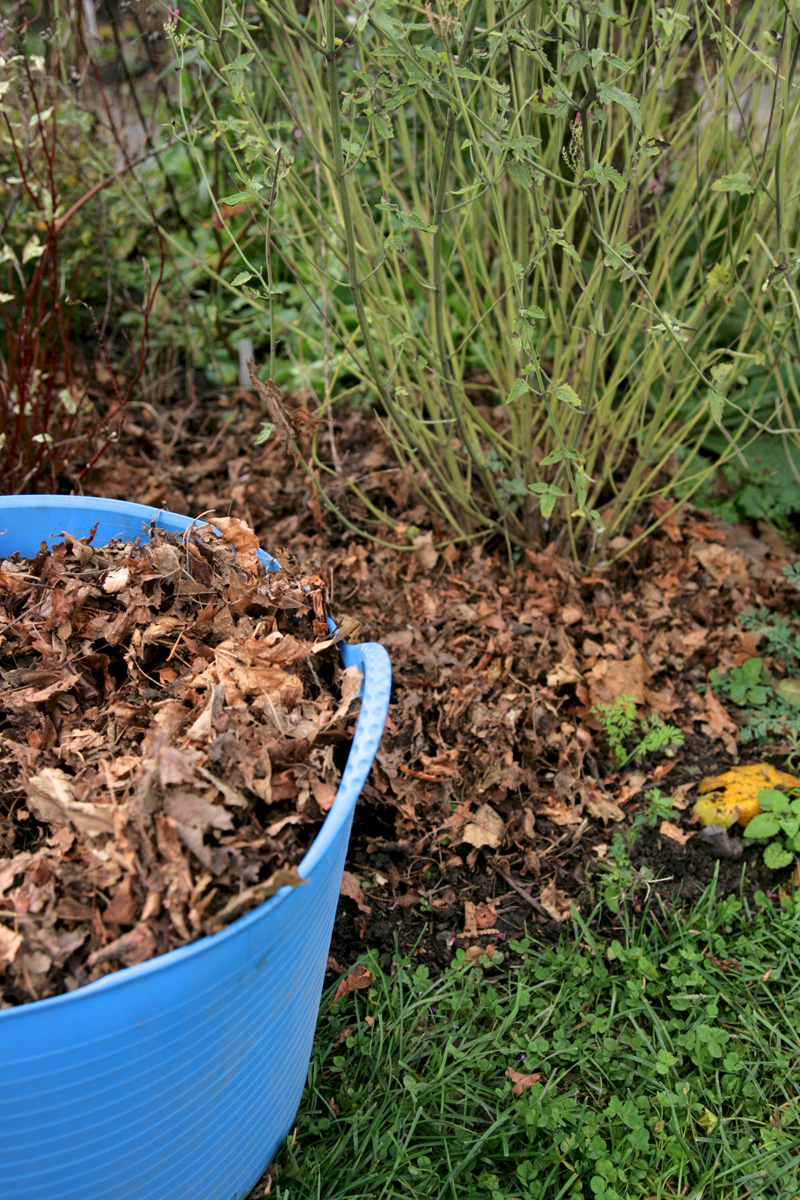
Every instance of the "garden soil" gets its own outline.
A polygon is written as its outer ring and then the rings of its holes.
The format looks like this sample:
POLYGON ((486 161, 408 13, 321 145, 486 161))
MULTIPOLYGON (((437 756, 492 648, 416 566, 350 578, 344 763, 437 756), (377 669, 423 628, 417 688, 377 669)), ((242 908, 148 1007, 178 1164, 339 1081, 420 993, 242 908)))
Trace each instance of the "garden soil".
MULTIPOLYGON (((748 846, 737 860, 715 859, 703 846, 691 811, 700 779, 762 756, 784 767, 786 747, 770 746, 758 754, 738 741, 737 709, 728 709, 704 686, 711 667, 726 671, 757 651, 736 616, 755 606, 791 613, 793 596, 781 573, 794 552, 769 526, 729 526, 688 506, 673 515, 655 502, 631 531, 632 544, 617 563, 583 574, 550 546, 520 553, 512 571, 503 544, 451 544, 415 496, 410 472, 398 462, 375 416, 363 409, 335 410, 334 427, 316 430, 319 461, 331 470, 315 469, 329 497, 354 525, 382 539, 372 542, 335 518, 279 436, 255 446, 266 413, 263 399, 249 390, 222 395, 191 377, 179 402, 131 404, 120 439, 82 481, 84 490, 186 513, 240 517, 256 529, 263 547, 280 559, 290 552, 307 574, 323 564, 333 575, 332 611, 359 619, 363 639, 382 641, 392 657, 395 685, 384 740, 358 806, 329 963, 331 978, 346 971, 367 948, 377 948, 387 962, 396 947, 440 971, 460 949, 471 959, 492 954, 522 934, 549 944, 568 931, 572 904, 589 919, 614 867, 610 849, 646 809, 645 790, 657 786, 674 801, 671 821, 643 827, 633 846, 626 887, 635 909, 656 895, 669 904, 696 900, 716 874, 720 892, 775 897, 788 880, 763 868, 760 848, 748 846), (685 745, 616 770, 593 707, 633 695, 640 718, 655 714, 683 730, 685 745), (348 489, 349 479, 392 521, 380 526, 348 489), (636 544, 648 525, 655 531, 636 544)), ((285 414, 296 445, 309 462, 314 421, 295 400, 285 414)), ((613 935, 615 918, 606 912, 604 928, 613 935)))

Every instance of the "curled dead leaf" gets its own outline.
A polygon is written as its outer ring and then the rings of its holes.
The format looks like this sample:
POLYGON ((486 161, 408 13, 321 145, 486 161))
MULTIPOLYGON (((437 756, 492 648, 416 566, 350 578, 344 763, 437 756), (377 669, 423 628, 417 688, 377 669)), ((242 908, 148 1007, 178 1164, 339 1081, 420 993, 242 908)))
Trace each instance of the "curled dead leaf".
POLYGON ((223 535, 225 542, 233 547, 238 565, 252 575, 258 574, 262 570, 258 556, 259 546, 259 540, 253 529, 245 521, 232 517, 213 517, 213 524, 223 535))
POLYGON ((245 890, 230 900, 209 924, 209 932, 217 932, 242 912, 264 902, 276 894, 284 887, 288 886, 293 888, 303 884, 307 881, 300 877, 296 866, 279 868, 265 881, 245 890))
POLYGON ((149 926, 140 922, 131 930, 102 948, 92 953, 87 960, 90 967, 113 961, 119 962, 125 966, 132 966, 145 961, 152 957, 156 948, 155 937, 149 926))
POLYGON ((540 895, 540 903, 554 920, 561 922, 567 920, 571 917, 571 906, 569 898, 563 890, 557 888, 554 878, 542 891, 540 895))
POLYGON ((681 830, 680 826, 663 819, 659 827, 659 834, 682 845, 686 844, 694 835, 694 832, 681 830))
POLYGON ((338 984, 332 1003, 334 1005, 345 996, 357 990, 367 989, 372 983, 375 976, 364 966, 360 964, 352 969, 338 984))
POLYGON ((344 871, 340 888, 340 894, 355 901, 360 911, 366 914, 371 914, 371 908, 366 904, 363 892, 357 877, 348 871, 344 871))

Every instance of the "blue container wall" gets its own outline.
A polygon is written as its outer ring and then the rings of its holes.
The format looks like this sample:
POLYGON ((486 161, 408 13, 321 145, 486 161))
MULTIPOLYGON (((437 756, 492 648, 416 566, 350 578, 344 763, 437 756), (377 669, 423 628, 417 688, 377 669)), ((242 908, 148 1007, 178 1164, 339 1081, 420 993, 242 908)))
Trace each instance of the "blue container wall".
MULTIPOLYGON (((321 831, 299 869, 304 885, 283 891, 221 933, 144 964, 117 973, 75 993, 0 1012, 0 1197, 4 1200, 240 1200, 260 1177, 291 1127, 305 1082, 354 806, 378 746, 388 706, 391 673, 387 653, 377 644, 344 647, 344 661, 364 671, 363 701, 356 734, 337 797, 321 831)), ((155 518, 160 527, 181 532, 190 519, 141 506, 77 497, 13 497, 0 500, 0 557, 16 550, 34 555, 43 539, 58 540, 63 530, 84 537, 98 519, 97 545, 114 536, 144 536, 155 518)))

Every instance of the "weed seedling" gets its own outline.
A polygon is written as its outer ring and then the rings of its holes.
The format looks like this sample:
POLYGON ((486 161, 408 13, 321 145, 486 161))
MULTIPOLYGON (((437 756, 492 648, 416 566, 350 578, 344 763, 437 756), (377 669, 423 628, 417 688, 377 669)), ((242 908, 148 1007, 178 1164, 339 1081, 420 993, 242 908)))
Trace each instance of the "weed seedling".
POLYGON ((642 721, 637 721, 635 701, 631 696, 624 695, 617 698, 613 703, 595 706, 591 711, 601 722, 605 736, 613 755, 616 767, 620 769, 633 760, 637 760, 648 754, 681 746, 684 740, 683 732, 675 726, 666 723, 656 714, 642 721), (626 751, 625 744, 633 737, 637 739, 632 749, 626 751))
MULTIPOLYGON (((797 681, 800 676, 800 630, 788 617, 774 614, 763 608, 743 614, 739 619, 744 628, 752 632, 762 651, 726 673, 713 669, 709 674, 709 684, 715 693, 735 705, 746 710, 738 738, 742 744, 782 739, 788 742, 791 748, 788 760, 790 764, 800 759, 800 710, 797 681), (782 662, 786 675, 776 681, 767 665, 768 660, 782 662)), ((784 576, 800 592, 800 568, 794 564, 784 568, 784 576)))
POLYGON ((752 818, 744 830, 744 838, 768 841, 763 857, 765 865, 770 869, 777 870, 789 866, 800 851, 800 791, 796 790, 788 795, 775 789, 763 789, 757 794, 761 811, 752 818))

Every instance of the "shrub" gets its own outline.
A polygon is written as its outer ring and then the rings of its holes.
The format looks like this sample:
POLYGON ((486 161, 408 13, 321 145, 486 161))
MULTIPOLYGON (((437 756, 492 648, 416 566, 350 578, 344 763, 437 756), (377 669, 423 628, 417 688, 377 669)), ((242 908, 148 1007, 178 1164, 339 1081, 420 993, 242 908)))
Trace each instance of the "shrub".
POLYGON ((800 129, 791 18, 774 0, 713 9, 708 3, 631 6, 443 2, 434 8, 382 0, 305 4, 219 0, 217 6, 193 5, 168 23, 182 70, 200 80, 208 106, 207 134, 224 148, 232 188, 215 206, 243 206, 263 237, 241 239, 229 224, 238 270, 230 286, 270 315, 271 369, 277 339, 276 308, 291 278, 305 293, 306 336, 339 343, 335 378, 367 387, 385 416, 394 447, 430 506, 463 539, 500 531, 512 549, 557 537, 588 562, 620 552, 635 538, 665 518, 676 493, 685 499, 764 432, 796 438, 797 381, 791 347, 800 319, 793 281, 798 267, 789 206, 800 185, 800 129), (705 458, 702 447, 714 429, 724 438, 717 455, 705 458))

